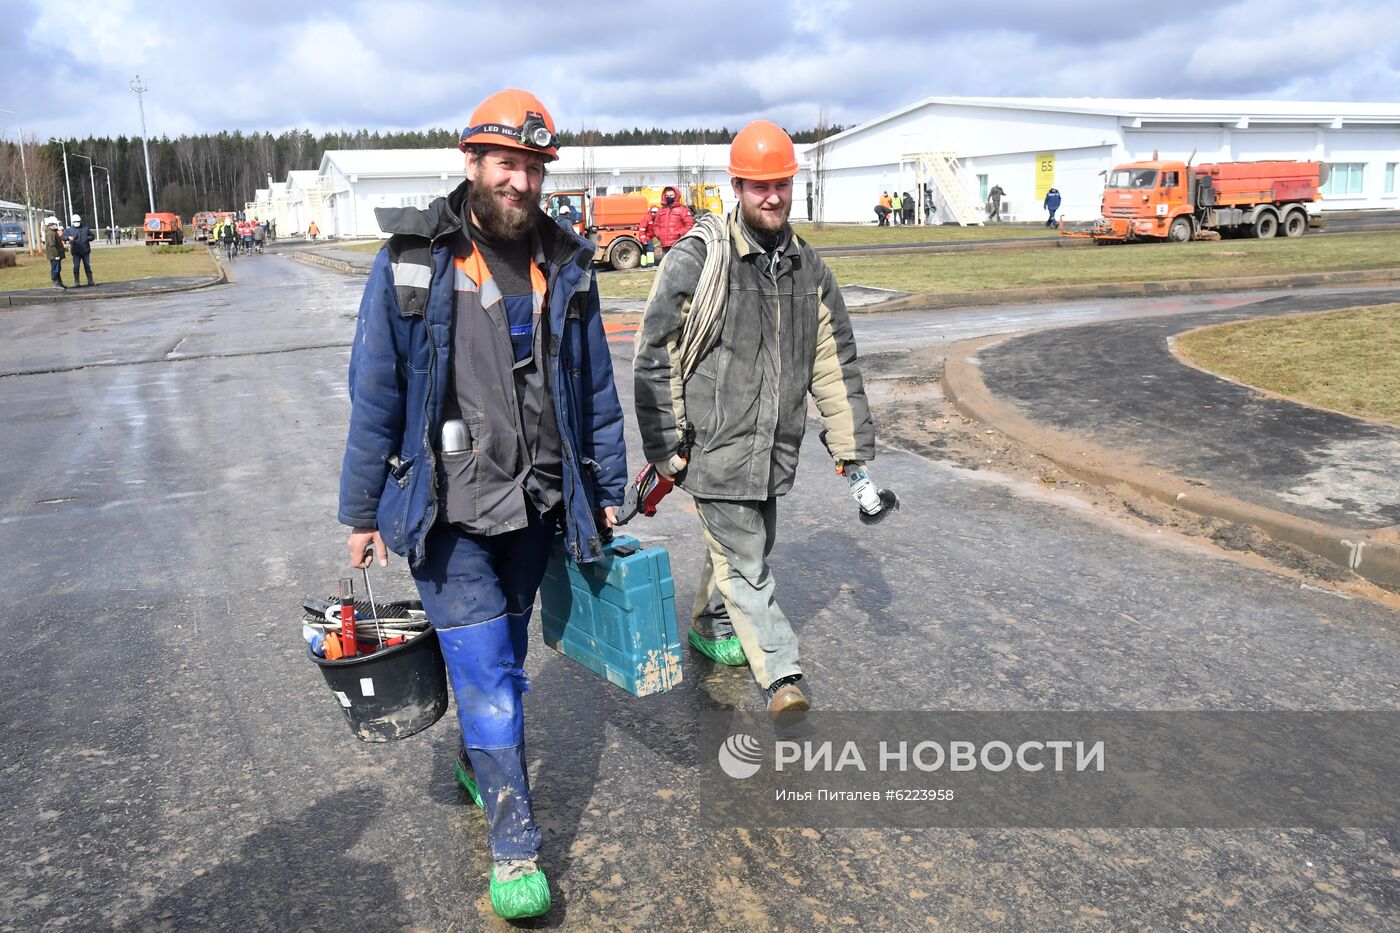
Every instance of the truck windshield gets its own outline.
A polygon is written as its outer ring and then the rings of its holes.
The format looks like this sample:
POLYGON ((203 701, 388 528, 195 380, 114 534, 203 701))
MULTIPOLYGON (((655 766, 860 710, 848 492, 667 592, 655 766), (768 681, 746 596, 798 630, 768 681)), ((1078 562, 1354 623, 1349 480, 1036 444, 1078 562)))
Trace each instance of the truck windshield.
POLYGON ((1127 188, 1147 189, 1155 186, 1157 178, 1157 170, 1143 169, 1119 169, 1110 173, 1106 187, 1111 188, 1127 188))

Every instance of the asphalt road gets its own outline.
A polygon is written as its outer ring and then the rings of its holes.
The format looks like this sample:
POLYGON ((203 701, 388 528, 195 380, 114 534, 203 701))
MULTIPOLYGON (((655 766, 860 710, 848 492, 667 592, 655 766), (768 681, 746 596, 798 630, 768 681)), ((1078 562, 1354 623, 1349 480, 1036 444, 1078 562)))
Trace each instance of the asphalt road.
MULTIPOLYGON (((413 740, 375 747, 355 743, 300 642, 299 603, 308 592, 330 593, 343 570, 344 529, 334 523, 336 483, 347 408, 344 375, 360 280, 269 255, 236 263, 237 285, 167 297, 6 312, 0 373, 0 400, 13 477, 5 487, 1 717, 8 729, 0 855, 0 930, 463 930, 498 927, 484 896, 487 860, 481 819, 451 781, 457 731, 448 719, 413 740)), ((1395 709, 1400 703, 1400 627, 1393 613, 1128 526, 1007 478, 887 451, 872 467, 875 478, 903 495, 904 511, 877 528, 860 526, 843 485, 824 468, 813 431, 795 492, 782 501, 774 563, 780 601, 798 628, 816 702, 828 710, 1395 709)), ((745 671, 715 670, 686 654, 685 684, 667 695, 636 701, 546 649, 535 635, 529 660, 528 723, 534 786, 556 906, 543 925, 571 929, 699 929, 1394 928, 1400 920, 1400 841, 1393 830, 701 829, 696 820, 722 786, 699 786, 693 717, 701 711, 761 705, 745 671)), ((866 349, 1021 328, 1033 311, 992 309, 860 320, 866 349)), ((691 603, 701 552, 693 512, 681 495, 636 531, 671 551, 680 607, 691 603)), ((377 574, 376 596, 410 593, 402 559, 377 574)), ((1150 303, 1064 310, 1067 318, 1155 313, 1150 303)), ((625 334, 615 351, 625 404, 631 404, 625 334)))

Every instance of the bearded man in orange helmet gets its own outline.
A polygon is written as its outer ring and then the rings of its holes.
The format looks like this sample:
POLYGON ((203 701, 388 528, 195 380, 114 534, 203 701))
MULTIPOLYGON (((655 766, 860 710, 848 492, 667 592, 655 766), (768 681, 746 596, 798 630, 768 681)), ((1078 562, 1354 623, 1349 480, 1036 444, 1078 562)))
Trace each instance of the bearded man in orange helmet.
POLYGON ((875 437, 848 314, 834 276, 814 250, 794 234, 788 222, 798 161, 789 135, 772 123, 757 120, 740 131, 731 144, 729 172, 739 208, 724 221, 703 219, 697 229, 677 242, 660 268, 636 341, 634 363, 636 408, 646 459, 694 497, 707 547, 688 636, 692 648, 719 664, 749 667, 764 696, 769 715, 781 722, 808 710, 795 633, 775 601, 775 585, 767 560, 776 538, 777 498, 791 489, 805 427, 808 395, 815 399, 824 424, 823 439, 839 470, 860 470, 874 455, 875 437))
POLYGON ((376 259, 362 300, 350 364, 351 419, 341 479, 339 520, 353 529, 347 541, 351 565, 361 567, 386 548, 407 557, 428 617, 435 628, 455 695, 463 742, 456 779, 485 812, 491 853, 490 898, 494 911, 508 920, 541 915, 550 909, 550 889, 537 860, 542 835, 533 817, 526 767, 522 697, 529 621, 554 538, 561 532, 570 555, 581 564, 603 557, 602 537, 623 499, 627 479, 622 417, 592 273, 593 246, 550 220, 538 207, 547 163, 558 157, 553 117, 532 93, 508 88, 478 105, 460 139, 468 180, 426 208, 377 209, 377 222, 391 237, 376 259))

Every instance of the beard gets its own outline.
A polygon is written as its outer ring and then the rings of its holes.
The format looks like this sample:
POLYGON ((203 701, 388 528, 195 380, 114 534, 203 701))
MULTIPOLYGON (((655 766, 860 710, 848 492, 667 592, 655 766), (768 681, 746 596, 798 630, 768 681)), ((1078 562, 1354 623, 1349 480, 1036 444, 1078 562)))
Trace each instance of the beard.
POLYGON ((740 208, 743 221, 756 233, 768 236, 777 236, 783 229, 788 219, 791 209, 791 203, 778 210, 770 211, 750 207, 741 203, 740 208))
POLYGON ((511 241, 521 239, 534 224, 538 207, 527 199, 518 207, 510 206, 497 195, 515 190, 508 184, 489 189, 475 185, 469 189, 469 207, 477 224, 487 236, 500 241, 511 241))

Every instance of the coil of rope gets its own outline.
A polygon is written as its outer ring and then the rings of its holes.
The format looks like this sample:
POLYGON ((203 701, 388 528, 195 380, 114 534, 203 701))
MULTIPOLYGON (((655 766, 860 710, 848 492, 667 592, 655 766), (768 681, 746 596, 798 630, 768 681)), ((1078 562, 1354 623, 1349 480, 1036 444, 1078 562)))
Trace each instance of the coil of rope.
POLYGON ((712 213, 700 217, 692 228, 682 238, 696 238, 702 240, 706 249, 706 258, 682 330, 678 346, 682 382, 688 381, 702 359, 719 338, 727 302, 730 250, 728 246, 728 224, 725 217, 712 213))

